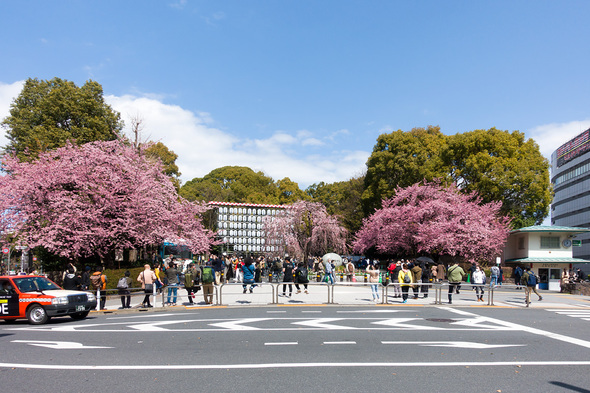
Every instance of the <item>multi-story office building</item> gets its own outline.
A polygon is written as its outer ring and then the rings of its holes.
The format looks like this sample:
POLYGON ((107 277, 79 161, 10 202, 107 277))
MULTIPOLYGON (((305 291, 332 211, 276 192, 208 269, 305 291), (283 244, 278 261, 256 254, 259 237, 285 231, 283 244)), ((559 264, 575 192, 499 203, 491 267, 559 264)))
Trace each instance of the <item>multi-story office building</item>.
MULTIPOLYGON (((551 156, 551 178, 554 189, 554 198, 551 209, 551 224, 557 226, 590 228, 590 128, 558 148, 551 156)), ((573 246, 573 257, 590 261, 590 233, 586 232, 578 235, 573 246)))

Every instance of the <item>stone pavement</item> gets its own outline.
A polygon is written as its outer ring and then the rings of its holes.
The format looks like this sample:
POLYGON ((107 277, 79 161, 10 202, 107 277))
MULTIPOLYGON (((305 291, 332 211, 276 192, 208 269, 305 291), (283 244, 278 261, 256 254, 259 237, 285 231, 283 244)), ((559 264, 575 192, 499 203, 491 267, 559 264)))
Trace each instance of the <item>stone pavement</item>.
MULTIPOLYGON (((302 292, 298 293, 295 285, 289 298, 289 284, 283 297, 283 283, 261 283, 251 292, 243 293, 242 284, 234 283, 215 286, 214 305, 206 305, 201 290, 196 294, 193 305, 189 304, 186 290, 179 288, 176 306, 162 305, 167 299, 160 294, 151 303, 159 310, 180 307, 190 308, 219 306, 230 307, 265 306, 271 305, 282 306, 312 306, 332 304, 358 306, 436 306, 469 307, 473 306, 486 307, 525 308, 524 290, 513 285, 502 285, 493 289, 493 297, 489 287, 485 285, 484 302, 477 302, 475 292, 470 284, 463 283, 459 294, 453 294, 453 305, 448 305, 448 285, 444 283, 440 286, 431 286, 426 297, 421 292, 418 299, 414 299, 412 288, 410 289, 408 302, 404 304, 401 298, 394 297, 394 290, 392 285, 385 287, 379 284, 379 301, 373 301, 371 287, 365 283, 355 283, 337 282, 333 285, 313 282, 308 285, 308 293, 304 292, 303 284, 299 284, 302 292), (441 302, 437 302, 437 293, 439 298, 441 302)), ((574 295, 549 291, 538 290, 543 297, 542 301, 532 292, 530 308, 590 308, 590 296, 574 295)), ((120 296, 112 295, 107 298, 107 312, 116 311, 121 305, 120 296)), ((132 296, 132 310, 143 310, 139 304, 143 299, 143 293, 132 296)), ((168 293, 164 288, 164 294, 168 293)))

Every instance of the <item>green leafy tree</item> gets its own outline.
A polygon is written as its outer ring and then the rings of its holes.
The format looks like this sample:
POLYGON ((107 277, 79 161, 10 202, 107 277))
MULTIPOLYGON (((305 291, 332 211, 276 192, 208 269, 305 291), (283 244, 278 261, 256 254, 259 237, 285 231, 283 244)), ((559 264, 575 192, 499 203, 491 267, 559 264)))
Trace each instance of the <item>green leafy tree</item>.
POLYGON ((502 201, 501 214, 511 216, 513 228, 517 228, 541 224, 548 213, 549 205, 552 201, 548 161, 541 154, 535 140, 525 139, 525 135, 519 131, 509 132, 492 128, 488 130, 476 130, 447 137, 447 142, 441 152, 442 163, 454 182, 466 193, 477 191, 484 203, 502 201))
POLYGON ((266 176, 261 172, 255 172, 251 169, 247 167, 235 166, 226 166, 214 170, 202 178, 196 178, 187 182, 181 187, 180 194, 188 200, 212 201, 246 203, 265 203, 278 204, 279 200, 278 191, 277 187, 272 178, 266 176))
POLYGON ((364 216, 361 203, 361 196, 364 189, 364 177, 362 176, 345 181, 328 184, 321 182, 310 186, 306 189, 306 193, 311 197, 314 202, 321 202, 326 208, 329 214, 340 217, 343 226, 347 229, 349 234, 356 232, 362 226, 362 220, 364 216))
POLYGON ((421 181, 444 177, 444 173, 441 171, 439 155, 441 147, 445 142, 445 135, 441 133, 439 127, 429 126, 425 128, 415 128, 408 132, 399 130, 379 136, 367 163, 367 171, 364 181, 365 188, 362 195, 362 204, 365 215, 369 215, 381 206, 381 201, 394 195, 396 187, 406 187, 421 181))
POLYGON ((531 139, 526 140, 524 134, 517 131, 511 132, 494 129, 479 130, 448 136, 443 135, 437 126, 425 129, 414 129, 409 132, 398 131, 380 136, 369 160, 362 201, 365 215, 371 214, 375 209, 380 208, 381 201, 392 197, 395 193, 395 187, 405 187, 418 182, 439 179, 444 184, 455 183, 462 192, 469 193, 475 191, 481 196, 483 203, 498 201, 502 202, 501 213, 510 217, 513 228, 540 224, 548 214, 548 208, 551 201, 551 192, 548 161, 541 155, 538 145, 531 139))
POLYGON ((278 190, 279 204, 282 205, 287 204, 291 204, 298 201, 308 199, 308 196, 299 188, 298 183, 292 181, 287 177, 277 181, 276 184, 278 190))
POLYGON ((179 178, 181 174, 177 165, 176 164, 177 155, 165 145, 161 142, 159 142, 150 144, 144 151, 148 158, 159 159, 163 165, 164 173, 172 178, 173 183, 178 190, 180 187, 180 182, 179 178))
POLYGON ((103 90, 100 84, 91 80, 86 82, 82 87, 78 87, 72 82, 58 78, 43 80, 29 78, 25 83, 23 89, 17 98, 11 104, 10 115, 2 121, 2 127, 6 129, 8 144, 4 148, 6 152, 15 154, 22 159, 33 159, 41 152, 65 146, 67 141, 81 145, 88 142, 115 140, 122 135, 123 123, 118 112, 113 111, 111 107, 105 103, 103 96, 103 90))

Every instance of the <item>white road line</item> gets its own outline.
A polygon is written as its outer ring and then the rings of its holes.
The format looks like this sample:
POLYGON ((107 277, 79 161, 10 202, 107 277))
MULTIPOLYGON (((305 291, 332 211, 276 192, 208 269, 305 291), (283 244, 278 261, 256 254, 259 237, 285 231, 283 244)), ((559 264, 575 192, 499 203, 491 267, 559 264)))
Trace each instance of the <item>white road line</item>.
MULTIPOLYGON (((177 315, 175 314, 170 314, 172 313, 164 314, 157 314, 153 313, 155 314, 150 314, 135 316, 127 316, 111 317, 105 318, 109 320, 126 319, 132 319, 147 318, 160 317, 177 315)), ((197 314, 199 313, 195 313, 193 314, 197 314)))
POLYGON ((265 346, 283 346, 294 345, 298 345, 298 342, 270 342, 268 343, 264 343, 265 346))
POLYGON ((326 341, 328 342, 323 342, 324 345, 354 345, 358 344, 354 341, 326 341))
POLYGON ((408 312, 412 312, 412 310, 409 310, 406 309, 402 310, 364 310, 344 311, 337 311, 337 313, 391 313, 408 312))
POLYGON ((380 367, 389 368, 412 367, 466 367, 485 366, 492 367, 515 366, 590 366, 590 361, 515 361, 484 362, 383 362, 321 363, 270 363, 256 364, 252 363, 244 364, 218 364, 192 365, 188 364, 172 365, 168 364, 156 365, 151 364, 129 365, 79 365, 45 364, 5 363, 0 363, 0 368, 38 369, 57 370, 136 370, 140 371, 163 370, 200 370, 223 369, 265 369, 288 368, 343 368, 380 367))
POLYGON ((524 344, 490 344, 473 342, 459 341, 392 341, 382 341, 381 343, 385 345, 413 345, 435 347, 447 347, 451 348, 472 349, 489 349, 493 348, 516 347, 527 346, 524 344))

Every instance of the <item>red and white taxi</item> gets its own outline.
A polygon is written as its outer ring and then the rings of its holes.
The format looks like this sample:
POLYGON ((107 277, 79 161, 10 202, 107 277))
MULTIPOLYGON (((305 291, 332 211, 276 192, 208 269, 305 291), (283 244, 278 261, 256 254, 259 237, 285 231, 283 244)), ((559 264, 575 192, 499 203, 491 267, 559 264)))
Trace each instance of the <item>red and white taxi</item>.
POLYGON ((72 319, 84 319, 92 309, 96 308, 97 301, 95 294, 79 291, 64 290, 52 281, 43 276, 19 276, 0 276, 0 319, 11 320, 26 318, 32 324, 44 324, 52 317, 69 315, 72 319))

